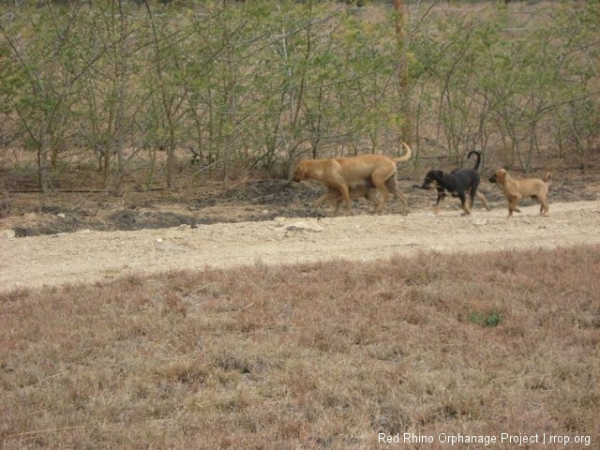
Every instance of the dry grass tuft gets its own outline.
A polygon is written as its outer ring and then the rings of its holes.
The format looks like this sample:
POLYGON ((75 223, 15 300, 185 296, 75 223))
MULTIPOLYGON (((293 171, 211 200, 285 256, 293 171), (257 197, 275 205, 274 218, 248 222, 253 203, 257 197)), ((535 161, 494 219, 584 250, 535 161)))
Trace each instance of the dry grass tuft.
MULTIPOLYGON (((0 296, 0 440, 2 449, 72 448, 169 449, 210 448, 302 448, 357 449, 378 447, 377 433, 452 434, 496 435, 510 433, 590 436, 592 449, 600 443, 600 248, 590 247, 549 251, 488 253, 477 256, 429 254, 372 263, 339 261, 286 267, 271 267, 259 264, 235 270, 208 270, 201 272, 172 272, 153 277, 127 277, 116 283, 12 292, 0 296)), ((404 444, 402 448, 445 448, 439 444, 404 444)))

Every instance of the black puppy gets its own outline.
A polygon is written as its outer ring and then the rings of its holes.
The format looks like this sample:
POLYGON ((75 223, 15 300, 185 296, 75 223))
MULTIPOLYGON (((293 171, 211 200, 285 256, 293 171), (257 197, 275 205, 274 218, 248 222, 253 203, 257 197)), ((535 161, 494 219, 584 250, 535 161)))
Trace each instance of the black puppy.
POLYGON ((487 210, 491 210, 485 196, 478 191, 478 187, 480 183, 480 176, 478 172, 481 160, 480 152, 472 151, 468 153, 468 160, 474 153, 478 159, 472 169, 459 169, 447 174, 440 170, 430 170, 427 174, 421 188, 426 189, 436 188, 438 195, 434 211, 436 215, 439 213, 440 203, 446 196, 447 191, 454 197, 459 197, 465 215, 470 215, 470 208, 473 204, 475 195, 481 200, 487 210), (466 193, 469 193, 470 202, 467 201, 466 193))

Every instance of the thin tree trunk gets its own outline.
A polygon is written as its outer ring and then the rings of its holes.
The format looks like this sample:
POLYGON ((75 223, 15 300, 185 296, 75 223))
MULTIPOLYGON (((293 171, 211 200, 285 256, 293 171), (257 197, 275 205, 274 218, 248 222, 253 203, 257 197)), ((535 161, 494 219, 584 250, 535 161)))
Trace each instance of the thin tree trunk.
POLYGON ((412 127, 412 121, 410 104, 409 85, 409 75, 407 53, 406 49, 407 45, 406 32, 406 21, 403 0, 393 0, 396 18, 395 23, 395 29, 396 33, 400 68, 399 69, 400 110, 402 114, 401 137, 408 145, 411 145, 412 127))

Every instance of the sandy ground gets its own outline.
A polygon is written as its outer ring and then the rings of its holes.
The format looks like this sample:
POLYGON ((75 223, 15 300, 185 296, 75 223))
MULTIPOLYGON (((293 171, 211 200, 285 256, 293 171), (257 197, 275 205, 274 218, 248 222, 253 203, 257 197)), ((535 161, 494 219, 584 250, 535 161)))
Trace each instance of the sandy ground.
POLYGON ((101 232, 86 230, 70 233, 20 238, 0 237, 0 289, 4 290, 110 280, 128 274, 148 274, 181 269, 201 270, 207 267, 228 267, 258 263, 271 264, 310 262, 332 259, 370 260, 398 255, 411 255, 421 251, 458 252, 476 252, 543 247, 547 248, 585 244, 600 244, 600 200, 551 204, 551 217, 539 217, 537 206, 523 207, 520 215, 507 221, 505 208, 496 208, 489 212, 478 210, 470 217, 463 217, 456 211, 445 211, 436 217, 428 211, 416 211, 406 215, 357 216, 319 219, 280 218, 270 221, 230 223, 132 231, 101 232))

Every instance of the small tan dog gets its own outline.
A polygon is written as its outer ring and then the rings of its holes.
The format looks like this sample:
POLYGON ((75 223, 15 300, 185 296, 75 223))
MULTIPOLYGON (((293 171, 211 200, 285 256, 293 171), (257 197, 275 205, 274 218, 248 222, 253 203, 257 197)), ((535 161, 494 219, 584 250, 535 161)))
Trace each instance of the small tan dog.
POLYGON ((508 216, 510 218, 514 212, 521 212, 518 206, 519 202, 524 198, 532 198, 541 203, 540 214, 546 217, 549 213, 549 205, 547 197, 550 184, 551 173, 547 173, 544 180, 538 179, 527 179, 517 180, 511 177, 505 169, 498 169, 495 173, 488 181, 495 183, 502 187, 505 196, 509 203, 508 207, 509 211, 508 216))
MULTIPOLYGON (((356 184, 349 187, 349 194, 352 200, 362 198, 366 198, 377 206, 379 200, 378 193, 379 191, 374 187, 370 181, 366 180, 361 184, 356 184)), ((336 216, 343 201, 344 200, 341 192, 334 188, 329 187, 327 192, 316 201, 314 207, 317 208, 321 206, 326 200, 330 200, 335 205, 335 209, 332 215, 336 216)))
MULTIPOLYGON (((332 190, 337 190, 342 196, 348 214, 350 214, 351 201, 350 190, 353 186, 362 185, 369 181, 381 194, 381 198, 376 200, 377 202, 374 213, 382 210, 392 194, 403 202, 405 210, 408 203, 406 197, 397 190, 397 168, 395 164, 408 161, 413 156, 410 148, 407 144, 402 143, 406 150, 405 156, 394 158, 378 154, 366 154, 353 157, 312 160, 303 160, 297 164, 293 174, 293 180, 297 182, 308 179, 320 180, 328 189, 327 197, 332 190)), ((322 196, 317 202, 324 201, 322 196)))

